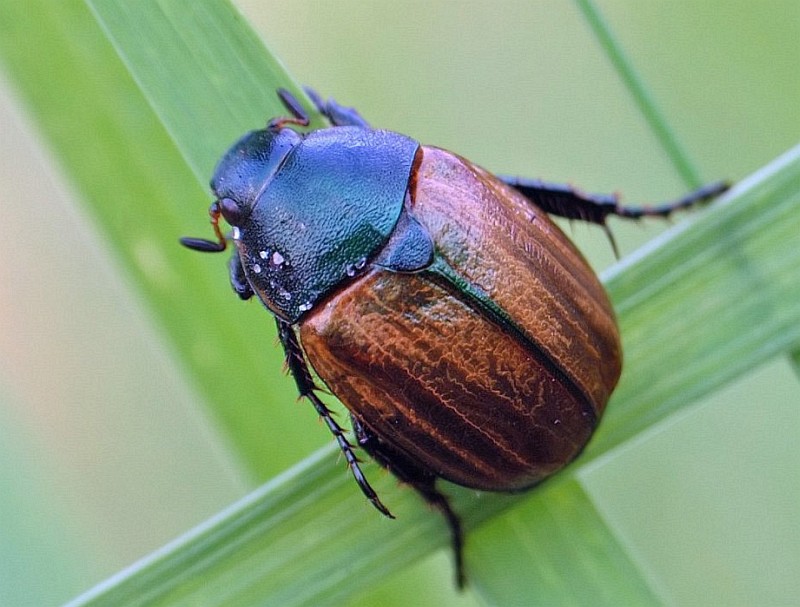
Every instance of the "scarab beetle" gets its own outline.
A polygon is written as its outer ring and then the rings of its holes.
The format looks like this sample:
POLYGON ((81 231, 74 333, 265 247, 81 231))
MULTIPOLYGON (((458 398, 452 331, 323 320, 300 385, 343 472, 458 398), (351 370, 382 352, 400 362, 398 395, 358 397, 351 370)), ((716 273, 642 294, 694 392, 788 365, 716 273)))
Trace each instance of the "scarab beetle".
POLYGON ((392 517, 365 477, 346 434, 317 395, 311 369, 350 412, 357 445, 443 513, 451 529, 459 586, 464 582, 461 521, 435 483, 439 478, 482 491, 517 491, 531 487, 575 459, 592 434, 621 373, 622 352, 613 310, 599 281, 582 256, 547 214, 588 221, 604 226, 607 215, 627 217, 660 216, 720 194, 725 184, 714 184, 673 203, 652 207, 622 207, 614 196, 586 195, 566 186, 494 175, 454 154, 389 131, 374 129, 354 110, 323 99, 308 89, 311 100, 333 126, 302 134, 292 127, 309 125, 308 114, 287 90, 277 91, 290 116, 270 119, 265 129, 249 132, 233 145, 218 164, 210 185, 216 198, 209 210, 216 240, 185 238, 180 241, 193 250, 217 252, 227 248, 219 218, 230 224, 236 249, 230 263, 231 286, 243 300, 256 295, 275 317, 290 374, 334 435, 361 490, 379 511, 392 517))

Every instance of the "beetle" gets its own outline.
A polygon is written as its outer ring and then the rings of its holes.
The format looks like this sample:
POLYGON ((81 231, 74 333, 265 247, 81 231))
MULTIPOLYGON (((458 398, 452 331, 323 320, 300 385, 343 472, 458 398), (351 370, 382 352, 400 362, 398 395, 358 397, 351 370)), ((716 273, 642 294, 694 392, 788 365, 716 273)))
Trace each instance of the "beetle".
POLYGON ((458 586, 465 584, 462 522, 436 484, 440 478, 476 490, 510 492, 528 489, 565 466, 579 454, 594 431, 621 373, 622 355, 615 314, 603 288, 585 259, 547 214, 591 222, 606 228, 606 217, 668 216, 675 210, 714 198, 728 187, 720 182, 695 191, 677 201, 653 207, 622 206, 614 195, 588 195, 568 186, 493 174, 446 150, 424 145, 403 134, 372 128, 357 111, 305 90, 331 126, 304 133, 296 128, 309 126, 309 114, 287 90, 277 92, 289 115, 271 118, 265 129, 248 132, 219 161, 210 185, 215 198, 208 211, 216 239, 181 238, 182 245, 197 251, 222 252, 231 239, 236 247, 230 262, 231 286, 242 300, 257 296, 275 318, 288 369, 302 397, 310 401, 335 438, 360 489, 381 514, 394 518, 364 476, 352 442, 317 394, 315 375, 348 408, 357 445, 444 515, 451 532, 458 586), (223 235, 220 220, 232 227, 231 236, 223 235))

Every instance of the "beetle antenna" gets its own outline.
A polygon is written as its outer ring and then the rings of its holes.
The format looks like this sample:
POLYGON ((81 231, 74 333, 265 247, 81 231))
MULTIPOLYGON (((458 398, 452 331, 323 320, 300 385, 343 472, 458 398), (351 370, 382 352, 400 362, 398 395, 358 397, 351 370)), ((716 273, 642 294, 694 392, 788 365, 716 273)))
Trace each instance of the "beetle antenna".
POLYGON ((227 246, 227 240, 221 231, 219 224, 221 213, 220 206, 218 201, 214 201, 210 206, 208 211, 211 223, 217 240, 215 241, 200 238, 186 237, 180 238, 180 243, 184 246, 195 251, 206 252, 221 252, 225 250, 227 246))

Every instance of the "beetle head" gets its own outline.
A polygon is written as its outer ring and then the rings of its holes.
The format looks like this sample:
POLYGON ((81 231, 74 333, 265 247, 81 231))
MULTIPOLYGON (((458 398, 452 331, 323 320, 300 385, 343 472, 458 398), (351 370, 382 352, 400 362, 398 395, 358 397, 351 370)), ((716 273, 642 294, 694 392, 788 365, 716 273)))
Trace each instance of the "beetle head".
POLYGON ((301 141, 302 136, 288 128, 268 128, 263 130, 251 131, 234 144, 218 163, 210 185, 217 199, 222 216, 231 226, 240 226, 249 216, 254 205, 290 152, 301 141))
POLYGON ((220 252, 226 249, 227 241, 219 226, 220 217, 236 228, 242 226, 248 219, 260 195, 266 188, 293 148, 302 140, 302 136, 278 123, 271 121, 266 129, 249 132, 237 141, 228 151, 218 163, 210 185, 216 199, 209 208, 209 213, 216 240, 187 237, 181 238, 180 242, 189 249, 206 252, 220 252))

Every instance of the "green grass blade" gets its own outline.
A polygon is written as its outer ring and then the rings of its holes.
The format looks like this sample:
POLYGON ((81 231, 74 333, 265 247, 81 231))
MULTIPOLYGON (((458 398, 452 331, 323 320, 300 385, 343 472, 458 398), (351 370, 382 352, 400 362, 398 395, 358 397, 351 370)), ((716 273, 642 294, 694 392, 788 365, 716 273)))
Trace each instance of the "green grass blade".
MULTIPOLYGON (((503 604, 506 595, 495 577, 492 560, 499 551, 506 551, 517 595, 533 602, 561 596, 559 587, 584 585, 586 596, 606 597, 609 603, 624 596, 652 600, 651 586, 598 518, 588 505, 579 482, 581 474, 620 445, 741 372, 800 343, 800 253, 795 240, 800 220, 800 146, 741 183, 726 200, 667 233, 644 252, 612 269, 606 279, 619 314, 628 355, 625 373, 595 440, 573 466, 527 496, 509 497, 448 488, 470 528, 514 505, 513 511, 474 534, 468 555, 471 576, 487 604, 503 604), (530 543, 549 533, 555 523, 564 537, 549 548, 547 559, 529 559, 530 543), (623 569, 613 585, 602 575, 607 557, 623 569), (574 546, 584 543, 584 531, 591 539, 590 550, 579 559, 573 559, 574 546), (557 503, 577 510, 559 514, 552 510, 557 503), (678 355, 662 349, 677 338, 678 355), (568 525, 582 519, 584 523, 570 530, 568 525), (515 528, 513 540, 507 527, 515 528)), ((327 448, 181 540, 79 599, 73 605, 137 605, 145 596, 151 604, 190 604, 200 600, 209 605, 263 604, 302 605, 336 604, 449 541, 443 524, 408 491, 396 488, 386 475, 376 485, 399 519, 392 522, 375 515, 351 485, 332 449, 327 448)))
POLYGON ((193 2, 186 0, 165 0, 154 2, 126 2, 118 0, 87 0, 133 77, 201 183, 208 180, 220 155, 220 150, 238 138, 244 131, 264 125, 269 117, 286 113, 275 94, 277 85, 291 89, 300 97, 302 93, 276 58, 264 48, 263 43, 235 9, 226 2, 193 2))
POLYGON ((226 433, 230 444, 259 479, 274 475, 325 441, 323 430, 313 434, 297 423, 296 392, 281 371, 282 357, 275 343, 273 324, 258 305, 243 306, 228 289, 225 262, 193 253, 177 245, 179 236, 208 236, 210 231, 205 210, 211 201, 205 185, 218 154, 242 133, 264 123, 269 114, 281 111, 273 90, 278 86, 295 86, 227 2, 96 2, 95 9, 116 41, 114 47, 83 1, 0 2, 0 56, 69 176, 81 192, 88 209, 118 257, 124 273, 134 281, 226 433), (266 439, 276 426, 282 428, 283 444, 279 451, 266 439), (273 410, 253 403, 287 403, 273 410))
POLYGON ((593 1, 589 0, 575 0, 584 17, 639 108, 648 125, 653 132, 677 171, 689 187, 700 187, 702 181, 687 153, 678 140, 643 81, 634 68, 633 64, 624 51, 593 1))
POLYGON ((577 481, 571 480, 552 488, 544 499, 538 499, 493 520, 473 533, 470 539, 476 548, 473 561, 479 563, 480 571, 475 574, 477 589, 486 604, 506 607, 536 605, 559 606, 584 605, 616 607, 622 605, 646 606, 662 604, 626 548, 618 540, 595 509, 590 497, 577 481), (521 567, 520 563, 532 564, 521 567))
POLYGON ((688 229, 676 228, 616 266, 604 277, 619 316, 628 366, 615 398, 627 405, 610 409, 602 436, 589 447, 588 454, 607 449, 626 440, 657 419, 756 366, 768 354, 788 353, 800 343, 800 327, 797 323, 796 309, 800 290, 800 250, 797 246, 800 203, 800 147, 796 147, 737 185, 726 203, 717 205, 688 229), (679 235, 680 246, 666 246, 666 240, 679 235), (645 367, 647 374, 630 369, 633 365, 645 367))

